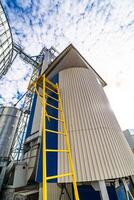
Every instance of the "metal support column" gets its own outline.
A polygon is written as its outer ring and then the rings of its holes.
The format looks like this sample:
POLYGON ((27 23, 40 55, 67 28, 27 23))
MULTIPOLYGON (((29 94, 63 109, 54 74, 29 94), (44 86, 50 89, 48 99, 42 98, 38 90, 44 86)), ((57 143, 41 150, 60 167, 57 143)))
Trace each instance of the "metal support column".
POLYGON ((102 200, 109 200, 109 198, 107 190, 106 185, 104 180, 100 181, 97 182, 99 182, 100 192, 102 200))

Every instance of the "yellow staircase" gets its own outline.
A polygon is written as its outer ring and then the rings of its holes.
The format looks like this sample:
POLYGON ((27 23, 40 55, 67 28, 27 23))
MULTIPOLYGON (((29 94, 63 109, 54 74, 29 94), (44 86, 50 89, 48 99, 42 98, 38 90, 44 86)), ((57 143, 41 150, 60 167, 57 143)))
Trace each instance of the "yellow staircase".
POLYGON ((64 114, 62 106, 62 102, 60 92, 58 85, 59 84, 53 84, 52 82, 45 78, 45 75, 41 75, 37 80, 37 81, 32 83, 29 87, 30 90, 37 93, 37 94, 40 99, 42 107, 42 125, 43 149, 43 200, 47 200, 47 181, 50 180, 63 177, 71 176, 72 178, 73 185, 74 191, 75 200, 79 200, 79 196, 77 186, 74 168, 72 159, 70 145, 67 131, 64 114), (58 153, 62 152, 67 154, 69 165, 70 171, 63 174, 59 174, 51 176, 47 176, 47 171, 46 167, 47 165, 47 161, 46 156, 47 152, 58 152, 58 153), (46 143, 46 135, 47 133, 54 134, 58 134, 63 135, 63 136, 65 139, 66 149, 46 149, 47 144, 46 143), (63 131, 61 132, 55 130, 47 129, 46 126, 46 119, 51 120, 51 119, 56 120, 61 122, 63 129, 63 131), (59 118, 57 118, 53 116, 48 114, 46 110, 46 106, 50 107, 51 109, 55 109, 59 112, 61 117, 59 118), (47 98, 49 98, 57 102, 58 102, 58 107, 56 107, 53 105, 47 102, 47 98), (55 98, 51 95, 56 93, 57 97, 58 98, 55 98))

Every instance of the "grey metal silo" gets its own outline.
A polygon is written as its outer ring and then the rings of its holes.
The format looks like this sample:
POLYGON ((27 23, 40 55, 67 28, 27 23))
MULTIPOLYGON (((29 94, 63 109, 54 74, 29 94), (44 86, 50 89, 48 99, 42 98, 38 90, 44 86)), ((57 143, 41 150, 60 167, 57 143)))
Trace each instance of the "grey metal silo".
POLYGON ((10 153, 13 142, 15 138, 16 129, 18 124, 19 119, 21 112, 20 110, 14 107, 1 107, 0 110, 0 158, 3 160, 8 158, 10 153))
POLYGON ((20 110, 14 107, 0 107, 0 191, 1 189, 5 175, 7 166, 11 157, 11 149, 15 140, 16 136, 16 131, 18 123, 20 118, 21 112, 20 110))

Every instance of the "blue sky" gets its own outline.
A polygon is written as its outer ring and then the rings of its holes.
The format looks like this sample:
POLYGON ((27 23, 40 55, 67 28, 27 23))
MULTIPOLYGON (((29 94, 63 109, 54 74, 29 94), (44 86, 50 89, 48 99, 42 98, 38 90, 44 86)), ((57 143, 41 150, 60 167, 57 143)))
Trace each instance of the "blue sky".
MULTIPOLYGON (((44 45, 48 48, 54 45, 60 53, 69 43, 73 43, 75 47, 79 50, 88 61, 103 78, 108 84, 105 90, 113 109, 122 128, 122 129, 129 128, 134 128, 134 77, 134 8, 134 1, 132 0, 72 0, 1 0, 6 10, 12 30, 14 41, 23 46, 26 52, 32 55, 37 55, 44 45)), ((0 90, 1 104, 10 105, 15 102, 19 94, 23 94, 26 90, 31 72, 31 66, 25 64, 18 58, 7 74, 0 82, 1 87, 0 90)))

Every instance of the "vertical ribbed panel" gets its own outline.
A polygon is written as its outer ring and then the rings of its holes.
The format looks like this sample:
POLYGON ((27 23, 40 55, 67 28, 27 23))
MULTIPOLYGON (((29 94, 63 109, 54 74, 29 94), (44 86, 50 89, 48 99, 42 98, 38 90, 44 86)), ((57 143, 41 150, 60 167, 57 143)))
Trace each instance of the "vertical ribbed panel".
POLYGON ((58 184, 54 183, 48 183, 47 185, 48 199, 49 200, 55 200, 59 199, 61 191, 61 188, 56 185, 58 184))
MULTIPOLYGON (((74 164, 78 182, 99 180, 116 178, 118 177, 122 177, 134 174, 134 160, 133 155, 127 142, 122 132, 114 114, 110 106, 102 87, 98 82, 93 71, 91 69, 81 68, 70 68, 59 72, 59 85, 61 90, 61 94, 63 103, 63 107, 69 135, 73 159, 74 164)), ((58 153, 58 173, 68 172, 69 171, 66 158, 65 153, 58 153)), ((59 149, 64 148, 63 136, 59 136, 58 143, 59 149)), ((71 180, 67 178, 62 178, 57 181, 62 182, 67 182, 71 180)), ((59 131, 61 126, 59 125, 59 131)))
MULTIPOLYGON (((48 200, 59 200, 60 198, 61 190, 61 185, 59 186, 55 183, 49 183, 47 184, 48 192, 48 200)), ((71 199, 73 199, 72 189, 72 185, 70 184, 66 184, 66 187, 71 199)), ((64 188, 62 195, 62 198, 60 199, 64 200, 69 200, 68 196, 64 188)))
POLYGON ((0 159, 5 160, 3 159, 7 159, 10 155, 11 148, 16 138, 16 131, 18 124, 20 118, 21 112, 20 110, 14 107, 0 107, 0 159))

